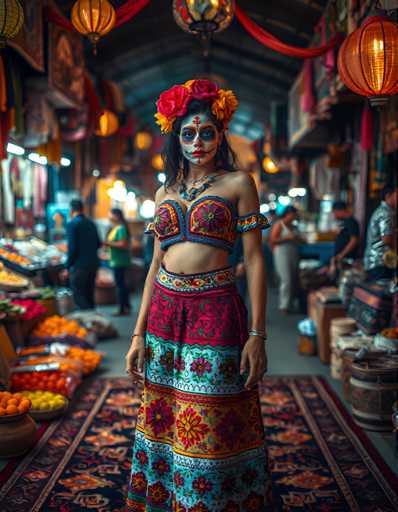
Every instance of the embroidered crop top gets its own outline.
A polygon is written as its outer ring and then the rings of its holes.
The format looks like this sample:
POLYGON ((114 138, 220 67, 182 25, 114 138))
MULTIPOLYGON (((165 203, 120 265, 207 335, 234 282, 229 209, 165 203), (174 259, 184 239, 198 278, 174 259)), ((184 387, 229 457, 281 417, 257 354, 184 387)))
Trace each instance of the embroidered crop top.
POLYGON ((168 198, 159 204, 153 222, 149 223, 146 229, 145 234, 153 233, 159 238, 161 250, 165 250, 173 244, 188 241, 206 244, 227 250, 228 252, 232 252, 238 232, 245 232, 257 228, 264 229, 270 227, 269 221, 263 214, 255 213, 238 217, 235 205, 228 200, 219 196, 207 195, 196 200, 185 211, 179 202, 168 198))

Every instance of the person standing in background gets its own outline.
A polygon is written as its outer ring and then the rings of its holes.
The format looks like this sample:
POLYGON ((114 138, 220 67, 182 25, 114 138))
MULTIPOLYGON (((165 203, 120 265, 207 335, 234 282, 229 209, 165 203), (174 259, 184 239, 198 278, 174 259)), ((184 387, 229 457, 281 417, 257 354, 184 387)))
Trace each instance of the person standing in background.
POLYGON ((84 208, 81 199, 73 199, 70 204, 72 220, 67 224, 67 238, 68 252, 66 265, 67 269, 64 273, 64 278, 69 275, 69 279, 75 302, 79 309, 93 309, 95 306, 94 296, 96 275, 99 265, 98 250, 101 244, 95 223, 90 219, 84 215, 84 208))
POLYGON ((336 220, 339 221, 340 229, 335 241, 334 254, 332 261, 334 265, 346 258, 355 259, 358 257, 359 240, 360 231, 359 224, 347 207, 346 203, 337 200, 333 205, 333 213, 336 220))
POLYGON ((281 219, 272 226, 270 237, 270 242, 273 252, 275 269, 279 280, 279 308, 282 313, 288 314, 297 293, 297 289, 299 265, 299 246, 300 238, 292 223, 298 218, 298 212, 296 208, 292 206, 287 206, 284 211, 281 219))
POLYGON ((396 250, 396 238, 394 235, 396 228, 396 216, 398 189, 398 186, 387 186, 382 190, 381 197, 381 202, 379 206, 373 213, 368 226, 366 246, 364 258, 364 266, 369 278, 373 280, 393 278, 395 271, 393 268, 387 268, 384 262, 384 256, 387 251, 392 251, 396 250))
POLYGON ((113 226, 108 235, 107 240, 104 245, 110 249, 110 265, 114 272, 115 281, 118 293, 119 311, 114 314, 117 316, 128 315, 131 310, 128 288, 126 284, 126 272, 130 265, 130 235, 128 225, 122 211, 118 208, 113 208, 110 213, 110 220, 113 226))

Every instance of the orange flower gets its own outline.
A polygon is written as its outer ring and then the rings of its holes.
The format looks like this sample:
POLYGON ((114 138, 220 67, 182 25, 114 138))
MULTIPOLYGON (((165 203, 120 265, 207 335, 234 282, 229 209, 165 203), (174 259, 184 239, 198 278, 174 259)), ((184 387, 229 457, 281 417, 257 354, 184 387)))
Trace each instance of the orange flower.
POLYGON ((155 115, 156 122, 160 127, 162 133, 168 133, 172 132, 173 124, 176 118, 175 117, 169 118, 165 116, 158 112, 155 115))
POLYGON ((238 102, 236 97, 231 90, 224 90, 222 89, 218 91, 218 97, 213 101, 212 108, 212 112, 218 120, 222 121, 226 127, 233 115, 236 110, 238 106, 238 102))

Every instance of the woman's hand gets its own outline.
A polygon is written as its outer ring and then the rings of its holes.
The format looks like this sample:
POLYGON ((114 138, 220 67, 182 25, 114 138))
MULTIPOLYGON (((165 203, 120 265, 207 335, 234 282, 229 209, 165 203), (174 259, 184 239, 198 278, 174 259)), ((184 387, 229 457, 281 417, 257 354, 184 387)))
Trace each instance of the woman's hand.
POLYGON ((265 349, 265 342, 261 337, 255 336, 250 336, 243 349, 241 357, 240 372, 242 374, 249 368, 249 375, 246 381, 245 386, 246 389, 252 389, 263 378, 264 374, 267 370, 267 357, 265 349))
POLYGON ((145 356, 145 340, 144 336, 134 336, 129 350, 126 356, 126 372, 133 377, 133 383, 139 383, 143 381, 143 375, 145 356))

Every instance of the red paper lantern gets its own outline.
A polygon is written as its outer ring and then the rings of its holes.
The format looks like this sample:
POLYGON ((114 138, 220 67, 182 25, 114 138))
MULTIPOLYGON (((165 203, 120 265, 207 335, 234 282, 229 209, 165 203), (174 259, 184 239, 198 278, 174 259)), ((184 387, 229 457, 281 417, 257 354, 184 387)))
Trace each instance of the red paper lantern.
POLYGON ((365 20, 362 26, 350 34, 345 40, 340 49, 338 57, 338 68, 341 79, 347 87, 357 94, 368 97, 372 105, 383 105, 391 95, 398 93, 398 25, 385 16, 371 16, 365 20))

